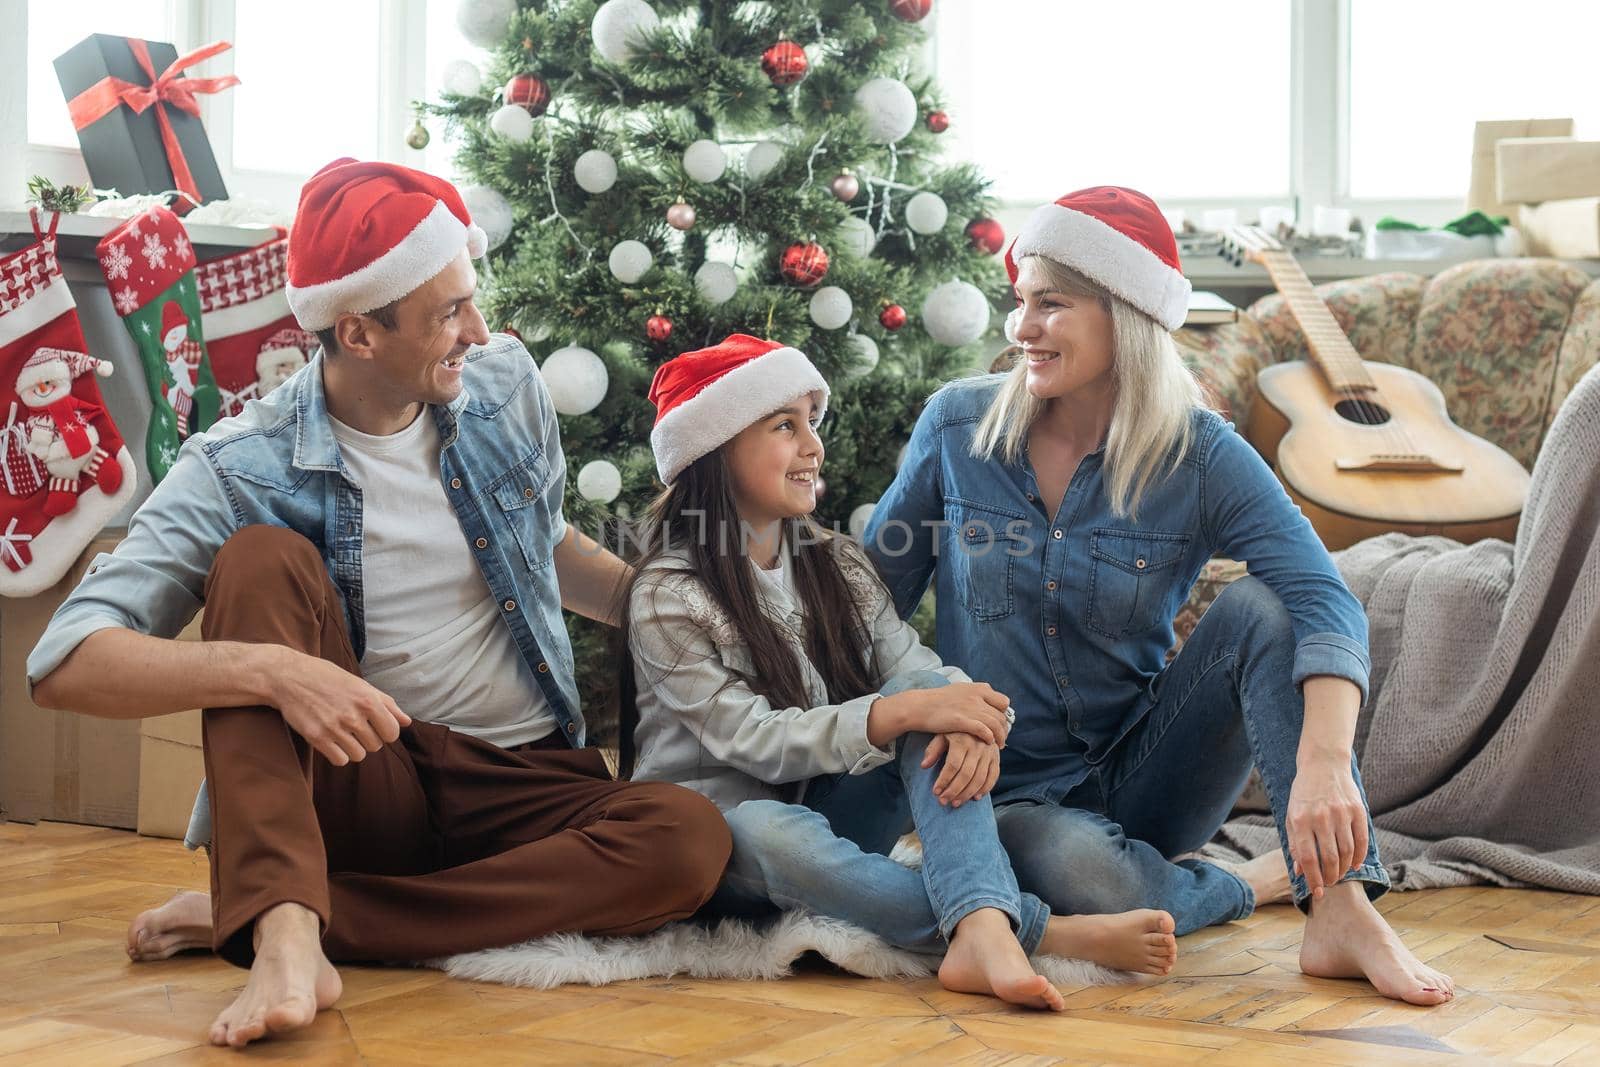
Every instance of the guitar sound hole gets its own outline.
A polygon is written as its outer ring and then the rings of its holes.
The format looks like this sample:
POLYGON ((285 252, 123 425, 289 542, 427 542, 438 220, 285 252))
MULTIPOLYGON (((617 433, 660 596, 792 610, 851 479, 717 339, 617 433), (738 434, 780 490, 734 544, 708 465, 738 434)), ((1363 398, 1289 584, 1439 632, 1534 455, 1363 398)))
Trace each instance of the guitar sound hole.
POLYGON ((1365 425, 1380 425, 1389 421, 1391 417, 1390 412, 1380 404, 1370 400, 1345 399, 1335 403, 1335 410, 1343 418, 1354 423, 1365 425))

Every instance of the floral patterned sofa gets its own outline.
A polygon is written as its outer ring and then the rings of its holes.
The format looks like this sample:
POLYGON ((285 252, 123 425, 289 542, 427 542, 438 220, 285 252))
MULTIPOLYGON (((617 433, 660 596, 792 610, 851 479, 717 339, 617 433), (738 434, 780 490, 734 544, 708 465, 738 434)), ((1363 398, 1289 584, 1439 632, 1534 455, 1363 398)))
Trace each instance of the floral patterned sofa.
MULTIPOLYGON (((1500 446, 1530 469, 1558 407, 1579 378, 1600 360, 1600 282, 1571 265, 1548 259, 1502 259, 1461 263, 1431 278, 1398 272, 1322 285, 1316 290, 1364 358, 1402 365, 1424 374, 1441 388, 1453 422, 1500 446)), ((1271 363, 1308 358, 1305 340, 1283 299, 1275 294, 1257 301, 1233 324, 1181 330, 1177 336, 1184 355, 1226 414, 1242 428, 1256 393, 1256 373, 1271 363)), ((1245 572, 1242 563, 1214 559, 1202 574, 1175 623, 1180 644, 1222 587, 1245 572)))

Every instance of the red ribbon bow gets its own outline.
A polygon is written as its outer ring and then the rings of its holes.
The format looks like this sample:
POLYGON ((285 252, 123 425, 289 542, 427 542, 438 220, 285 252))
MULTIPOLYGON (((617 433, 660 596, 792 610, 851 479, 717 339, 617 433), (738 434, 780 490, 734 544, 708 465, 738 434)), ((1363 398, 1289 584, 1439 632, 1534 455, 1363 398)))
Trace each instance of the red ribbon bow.
MULTIPOLYGON (((195 97, 199 93, 211 94, 239 84, 239 79, 232 75, 214 78, 179 78, 183 70, 231 48, 231 42, 218 41, 180 56, 158 76, 155 71, 146 43, 141 39, 127 38, 127 43, 133 56, 150 80, 149 85, 138 85, 109 75, 69 101, 69 110, 75 129, 84 129, 125 103, 136 115, 157 104, 164 104, 198 117, 199 105, 195 97)), ((200 195, 165 107, 157 107, 156 112, 165 151, 177 188, 198 202, 200 195)))

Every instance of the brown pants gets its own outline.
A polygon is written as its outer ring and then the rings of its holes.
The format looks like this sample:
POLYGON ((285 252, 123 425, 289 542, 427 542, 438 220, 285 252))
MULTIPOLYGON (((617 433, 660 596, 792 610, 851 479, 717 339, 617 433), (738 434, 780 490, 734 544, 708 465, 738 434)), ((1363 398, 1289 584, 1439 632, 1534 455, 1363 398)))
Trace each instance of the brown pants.
MULTIPOLYGON (((213 816, 211 871, 214 947, 226 960, 245 967, 252 963, 255 918, 278 903, 298 902, 321 917, 325 950, 332 960, 414 961, 507 944, 560 931, 618 935, 644 932, 695 912, 713 893, 730 853, 731 840, 724 820, 710 801, 677 786, 613 781, 597 749, 553 750, 537 745, 516 753, 435 724, 415 721, 398 740, 358 762, 337 768, 313 750, 272 707, 207 708, 203 715, 204 752, 213 816)), ((359 673, 338 594, 311 542, 281 527, 251 526, 234 535, 219 551, 207 581, 204 639, 281 644, 359 673)))

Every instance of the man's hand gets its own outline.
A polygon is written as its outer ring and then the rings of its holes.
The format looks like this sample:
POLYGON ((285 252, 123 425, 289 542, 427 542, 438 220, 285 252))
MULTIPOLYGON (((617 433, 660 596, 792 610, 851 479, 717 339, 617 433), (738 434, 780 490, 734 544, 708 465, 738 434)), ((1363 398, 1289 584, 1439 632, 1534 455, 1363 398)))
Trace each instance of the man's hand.
POLYGON ((1000 751, 998 745, 980 741, 965 732, 936 735, 926 749, 921 765, 925 769, 933 766, 943 756, 946 762, 932 788, 940 804, 958 807, 963 803, 988 795, 997 780, 1000 768, 1000 751))
POLYGON ((1343 875, 1363 863, 1368 850, 1367 814, 1351 771, 1348 754, 1300 761, 1290 795, 1286 820, 1286 833, 1295 874, 1303 874, 1314 899, 1321 899, 1325 887, 1336 884, 1343 875))
POLYGON ((365 756, 398 739, 401 728, 410 725, 412 720, 391 698, 355 674, 349 673, 331 662, 281 646, 260 646, 263 650, 272 649, 270 704, 279 710, 285 721, 335 767, 363 760, 365 756))

